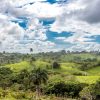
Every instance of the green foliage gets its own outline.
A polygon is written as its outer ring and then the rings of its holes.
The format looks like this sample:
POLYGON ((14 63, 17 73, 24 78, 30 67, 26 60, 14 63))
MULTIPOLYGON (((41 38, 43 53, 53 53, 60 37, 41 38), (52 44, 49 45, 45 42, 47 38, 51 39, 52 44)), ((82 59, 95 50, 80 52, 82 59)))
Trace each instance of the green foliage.
POLYGON ((80 93, 80 97, 83 99, 90 100, 99 100, 100 98, 100 78, 96 83, 84 88, 80 93))
POLYGON ((93 86, 92 86, 94 94, 97 96, 98 94, 100 97, 100 80, 99 78, 93 86))
POLYGON ((25 92, 21 91, 17 92, 15 92, 11 93, 11 97, 15 98, 17 100, 23 100, 27 99, 25 92))
POLYGON ((97 75, 100 76, 100 66, 99 66, 92 68, 87 70, 87 72, 91 75, 95 75, 93 76, 97 75))
POLYGON ((93 94, 92 89, 89 85, 88 87, 86 87, 80 92, 80 96, 82 100, 93 100, 95 98, 93 94))
POLYGON ((12 84, 11 80, 12 72, 9 68, 3 67, 1 67, 0 70, 0 87, 4 88, 2 89, 6 89, 6 88, 11 86, 12 84))
POLYGON ((5 66, 7 67, 14 71, 15 72, 19 72, 24 69, 28 69, 28 70, 32 69, 32 68, 29 62, 25 61, 22 62, 13 64, 9 64, 5 66))
POLYGON ((23 100, 27 100, 35 98, 38 91, 38 97, 41 93, 45 93, 47 95, 43 95, 43 100, 53 100, 59 100, 59 99, 63 100, 65 96, 65 98, 78 98, 80 93, 80 95, 81 99, 92 100, 93 98, 97 99, 100 95, 100 79, 99 81, 100 75, 100 55, 95 53, 88 53, 84 52, 80 53, 72 53, 70 52, 66 53, 64 50, 57 52, 40 53, 36 54, 19 54, 1 53, 0 56, 0 61, 1 65, 5 65, 5 67, 0 67, 0 88, 1 86, 0 95, 3 100, 7 98, 11 98, 7 100, 17 100, 15 99, 23 100), (89 86, 86 85, 88 84, 89 86))
POLYGON ((0 74, 6 76, 10 74, 12 74, 12 70, 9 69, 11 68, 1 67, 0 70, 0 74))
POLYGON ((60 64, 57 62, 53 62, 52 67, 52 68, 56 69, 60 68, 60 64))
POLYGON ((48 94, 55 94, 57 96, 65 96, 74 98, 79 96, 79 92, 86 86, 86 84, 82 84, 77 82, 69 82, 59 81, 61 82, 52 83, 48 83, 47 87, 45 87, 45 93, 48 94))
POLYGON ((79 81, 81 83, 94 84, 100 77, 100 76, 76 76, 77 81, 79 81))
POLYGON ((46 70, 39 68, 36 69, 31 71, 30 78, 31 81, 36 85, 41 85, 42 83, 46 83, 48 79, 48 75, 46 70))
POLYGON ((87 76, 89 74, 87 72, 79 71, 75 71, 71 74, 79 76, 87 76))

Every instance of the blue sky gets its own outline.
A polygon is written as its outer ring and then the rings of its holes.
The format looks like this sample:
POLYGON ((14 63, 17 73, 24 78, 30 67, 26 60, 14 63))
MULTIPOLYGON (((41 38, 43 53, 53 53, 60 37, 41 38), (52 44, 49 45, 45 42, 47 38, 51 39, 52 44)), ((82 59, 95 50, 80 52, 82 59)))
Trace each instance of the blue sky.
POLYGON ((96 9, 100 9, 100 5, 99 7, 100 1, 98 0, 91 0, 93 1, 85 0, 35 0, 27 0, 29 1, 23 0, 2 0, 0 3, 0 52, 4 51, 11 52, 21 52, 28 53, 30 48, 33 48, 34 52, 34 53, 39 52, 56 51, 64 49, 66 50, 75 51, 80 51, 85 50, 89 51, 96 50, 100 50, 100 11, 96 9))

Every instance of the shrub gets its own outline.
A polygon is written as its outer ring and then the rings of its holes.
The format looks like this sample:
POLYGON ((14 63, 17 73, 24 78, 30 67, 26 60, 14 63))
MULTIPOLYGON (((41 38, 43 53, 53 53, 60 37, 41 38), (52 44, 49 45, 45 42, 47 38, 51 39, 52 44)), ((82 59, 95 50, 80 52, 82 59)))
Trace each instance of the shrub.
POLYGON ((100 100, 100 81, 99 79, 96 83, 84 88, 80 93, 80 95, 81 99, 88 100, 100 100))
POLYGON ((26 98, 26 96, 24 92, 13 92, 11 95, 12 97, 18 100, 21 100, 26 98))
POLYGON ((66 83, 62 81, 61 82, 51 83, 50 82, 46 88, 45 86, 45 93, 48 94, 55 94, 57 96, 64 96, 73 97, 71 98, 79 97, 79 92, 87 85, 85 84, 84 84, 76 82, 66 82, 66 83))
POLYGON ((60 64, 57 62, 53 62, 52 67, 55 69, 60 68, 60 64))
POLYGON ((88 72, 77 71, 72 73, 74 74, 73 75, 85 76, 89 75, 86 73, 88 72))
POLYGON ((93 92, 91 87, 89 86, 87 87, 86 87, 78 94, 80 94, 80 98, 83 100, 94 100, 92 99, 96 97, 93 96, 93 92))

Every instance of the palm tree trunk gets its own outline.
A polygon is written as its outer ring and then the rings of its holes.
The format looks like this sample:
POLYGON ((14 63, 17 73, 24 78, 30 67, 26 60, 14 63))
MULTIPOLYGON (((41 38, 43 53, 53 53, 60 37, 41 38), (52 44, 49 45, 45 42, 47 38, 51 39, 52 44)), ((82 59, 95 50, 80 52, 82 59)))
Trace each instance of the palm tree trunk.
POLYGON ((40 86, 38 85, 36 85, 36 100, 39 100, 40 98, 40 86))

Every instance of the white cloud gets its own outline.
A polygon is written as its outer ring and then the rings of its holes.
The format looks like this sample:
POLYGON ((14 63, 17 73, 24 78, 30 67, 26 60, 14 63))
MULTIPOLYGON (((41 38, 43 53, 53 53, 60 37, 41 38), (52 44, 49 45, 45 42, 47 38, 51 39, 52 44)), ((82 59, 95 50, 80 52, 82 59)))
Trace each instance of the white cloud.
POLYGON ((80 19, 88 22, 89 23, 99 23, 100 21, 100 17, 99 17, 100 15, 100 11, 97 9, 100 9, 100 0, 91 0, 93 1, 85 0, 78 0, 80 1, 82 5, 86 5, 86 8, 82 11, 80 13, 79 17, 80 19))
POLYGON ((89 0, 82 1, 84 0, 74 0, 70 2, 70 3, 63 6, 63 13, 59 16, 57 16, 55 23, 51 25, 51 26, 50 30, 56 32, 60 33, 64 31, 68 32, 72 32, 72 36, 65 38, 62 39, 62 38, 59 40, 64 40, 62 41, 76 45, 72 47, 74 51, 74 47, 79 49, 79 46, 81 50, 83 48, 88 49, 87 46, 92 49, 93 49, 92 46, 89 46, 90 45, 94 45, 98 47, 96 48, 100 49, 100 46, 98 46, 99 44, 97 45, 96 41, 94 44, 91 42, 88 41, 92 41, 93 40, 89 37, 93 36, 100 35, 100 30, 99 26, 100 28, 99 17, 99 11, 95 8, 100 7, 98 5, 100 1, 99 0, 87 1, 89 0), (91 9, 92 7, 92 11, 91 9), (91 19, 91 23, 90 21, 91 19), (86 44, 88 43, 88 45, 86 44), (96 6, 97 4, 97 7, 96 6))
MULTIPOLYGON (((17 6, 22 6, 26 4, 28 4, 34 2, 38 2, 47 1, 45 0, 9 0, 9 2, 13 4, 13 5, 19 7, 17 6)), ((7 1, 8 3, 8 0, 0 0, 3 1, 7 1)))
MULTIPOLYGON (((63 4, 65 3, 59 4, 57 3, 51 4, 47 2, 41 2, 47 0, 1 0, 0 3, 0 50, 6 50, 10 51, 11 50, 16 51, 14 50, 20 51, 25 49, 27 51, 30 49, 28 48, 34 47, 36 52, 37 48, 39 52, 40 51, 46 51, 55 50, 55 43, 49 41, 47 35, 46 36, 47 27, 43 26, 43 24, 39 22, 39 19, 46 19, 55 18, 56 21, 52 24, 49 30, 60 33, 64 31, 67 32, 72 32, 72 35, 68 37, 60 37, 56 38, 57 41, 61 40, 62 41, 67 43, 71 43, 73 46, 68 49, 78 50, 86 48, 84 49, 88 50, 97 49, 99 48, 100 50, 100 44, 95 42, 89 42, 93 40, 89 37, 93 36, 100 35, 100 11, 96 9, 99 9, 100 0, 91 0, 93 1, 85 0, 68 0, 68 3, 63 4), (26 18, 28 19, 27 28, 27 29, 22 28, 18 23, 11 22, 13 21, 11 20, 16 20, 23 21, 23 19, 19 19, 19 17, 26 18), (29 4, 33 2, 35 3, 31 4, 29 4)), ((58 48, 56 48, 56 49, 60 49, 58 48)))
MULTIPOLYGON (((39 20, 35 14, 33 17, 33 13, 29 14, 31 13, 25 10, 27 9, 23 8, 18 8, 14 7, 20 4, 17 4, 18 0, 15 1, 11 0, 10 1, 6 0, 2 0, 0 3, 0 30, 1 28, 0 33, 0 51, 6 50, 7 51, 16 51, 21 52, 21 50, 23 50, 27 52, 31 47, 36 47, 37 45, 37 43, 39 44, 38 49, 41 51, 40 49, 43 49, 44 51, 46 50, 42 48, 48 48, 47 50, 54 46, 54 43, 47 40, 46 31, 45 27, 39 22, 39 20), (18 20, 18 21, 20 20, 16 17, 24 17, 28 18, 27 29, 25 30, 17 23, 12 22, 11 20, 18 20), (39 41, 37 42, 35 41, 39 41), (50 47, 47 47, 48 46, 50 47)), ((20 3, 22 4, 25 3, 26 0, 22 0, 20 3)), ((27 3, 29 2, 33 2, 37 0, 29 0, 31 1, 27 1, 27 3)), ((44 0, 40 0, 42 1, 44 0)), ((38 48, 34 48, 36 49, 38 48)))
POLYGON ((26 31, 26 37, 27 35, 29 39, 34 39, 37 40, 35 39, 40 40, 46 40, 47 38, 46 34, 46 30, 44 26, 39 22, 39 19, 35 18, 34 19, 30 19, 28 23, 28 29, 26 31))
POLYGON ((33 14, 38 17, 41 18, 51 18, 56 17, 61 14, 62 10, 62 8, 57 4, 44 3, 40 2, 37 2, 32 5, 27 5, 24 7, 26 10, 27 11, 32 14, 33 14))
POLYGON ((94 51, 98 51, 99 50, 100 52, 100 44, 92 42, 90 43, 86 43, 83 45, 80 43, 77 44, 72 46, 66 50, 75 51, 82 51, 86 50, 87 51, 92 51, 90 50, 94 51))
POLYGON ((25 33, 24 32, 24 31, 18 24, 12 23, 12 22, 1 19, 0 18, 0 22, 3 24, 0 24, 0 30, 1 28, 0 33, 0 40, 2 41, 3 40, 7 40, 5 39, 9 37, 8 36, 18 39, 20 39, 21 34, 25 33))

